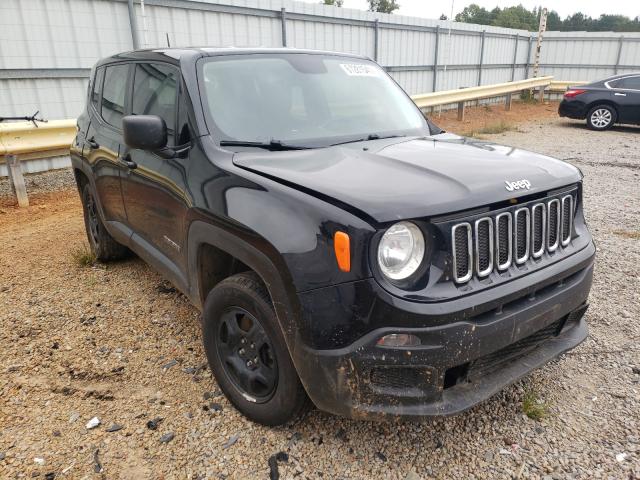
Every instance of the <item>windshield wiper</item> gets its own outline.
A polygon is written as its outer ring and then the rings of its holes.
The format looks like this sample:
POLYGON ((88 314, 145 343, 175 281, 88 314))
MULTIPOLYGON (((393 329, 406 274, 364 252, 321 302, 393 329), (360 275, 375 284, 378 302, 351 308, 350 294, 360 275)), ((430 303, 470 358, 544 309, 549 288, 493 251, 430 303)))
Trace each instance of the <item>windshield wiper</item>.
POLYGON ((251 147, 261 148, 273 151, 300 150, 305 150, 313 147, 291 145, 281 142, 281 141, 273 139, 269 142, 242 141, 234 140, 224 140, 220 141, 220 146, 228 146, 251 147))
POLYGON ((370 134, 366 137, 360 138, 332 144, 329 146, 334 146, 365 141, 384 139, 395 138, 399 138, 406 137, 406 135, 387 135, 383 136, 376 134, 370 134))

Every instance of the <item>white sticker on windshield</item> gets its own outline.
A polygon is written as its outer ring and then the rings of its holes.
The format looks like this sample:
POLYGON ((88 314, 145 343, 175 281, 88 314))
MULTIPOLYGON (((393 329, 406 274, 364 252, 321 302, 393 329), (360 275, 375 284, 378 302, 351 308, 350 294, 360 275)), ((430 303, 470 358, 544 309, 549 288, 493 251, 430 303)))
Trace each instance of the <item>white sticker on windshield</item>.
POLYGON ((379 76, 379 69, 374 66, 365 64, 340 64, 340 67, 344 70, 347 75, 352 76, 379 76))

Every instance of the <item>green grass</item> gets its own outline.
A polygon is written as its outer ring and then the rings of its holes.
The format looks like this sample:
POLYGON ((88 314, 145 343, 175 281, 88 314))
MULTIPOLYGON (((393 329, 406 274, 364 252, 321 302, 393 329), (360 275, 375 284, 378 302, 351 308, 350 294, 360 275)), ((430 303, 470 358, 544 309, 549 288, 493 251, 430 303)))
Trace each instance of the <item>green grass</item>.
POLYGON ((71 258, 74 264, 79 267, 89 267, 93 266, 96 262, 96 256, 85 243, 79 244, 73 247, 70 253, 71 258))
POLYGON ((522 404, 522 409, 524 414, 531 419, 538 421, 545 417, 548 413, 548 405, 544 402, 534 390, 529 390, 525 392, 522 404))

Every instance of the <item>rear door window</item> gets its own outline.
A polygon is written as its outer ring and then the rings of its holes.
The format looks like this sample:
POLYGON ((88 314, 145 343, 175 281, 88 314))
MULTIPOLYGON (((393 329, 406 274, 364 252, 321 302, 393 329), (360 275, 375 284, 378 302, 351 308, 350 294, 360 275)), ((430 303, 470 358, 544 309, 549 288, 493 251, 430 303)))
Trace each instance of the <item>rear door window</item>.
POLYGON ((621 84, 619 88, 638 90, 640 91, 640 76, 636 76, 632 77, 629 77, 622 79, 621 84))
POLYGON ((138 63, 135 68, 134 84, 132 108, 132 114, 139 115, 156 115, 164 119, 169 135, 173 135, 175 129, 178 74, 178 70, 170 66, 156 63, 138 63))
POLYGON ((124 64, 106 67, 102 97, 102 111, 101 109, 102 118, 109 124, 119 129, 122 128, 122 119, 125 113, 125 104, 127 81, 128 79, 129 65, 124 64))

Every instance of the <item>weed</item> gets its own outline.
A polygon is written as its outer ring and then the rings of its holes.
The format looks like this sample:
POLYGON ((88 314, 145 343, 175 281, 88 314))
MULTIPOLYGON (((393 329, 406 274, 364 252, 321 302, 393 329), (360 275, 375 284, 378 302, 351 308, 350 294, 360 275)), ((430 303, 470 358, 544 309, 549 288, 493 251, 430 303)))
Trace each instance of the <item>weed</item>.
POLYGON ((504 121, 499 121, 501 122, 485 126, 476 130, 472 130, 462 134, 464 135, 462 136, 478 138, 483 138, 482 135, 504 133, 504 132, 517 130, 517 128, 513 125, 504 121))
POLYGON ((538 394, 533 390, 529 390, 525 392, 524 398, 522 404, 522 408, 523 412, 529 418, 537 421, 540 420, 547 415, 548 411, 548 406, 543 400, 539 398, 538 394))
POLYGON ((520 99, 522 103, 533 104, 539 103, 538 102, 535 92, 531 90, 527 89, 520 92, 520 99))
POLYGON ((77 245, 73 247, 70 253, 73 263, 79 267, 88 267, 92 266, 96 263, 96 259, 95 255, 86 244, 82 243, 77 245))

